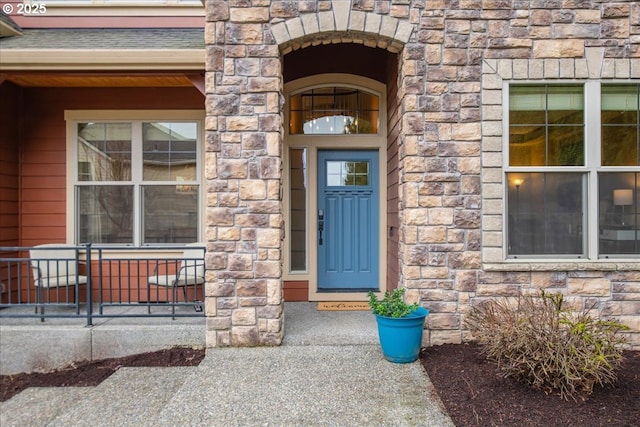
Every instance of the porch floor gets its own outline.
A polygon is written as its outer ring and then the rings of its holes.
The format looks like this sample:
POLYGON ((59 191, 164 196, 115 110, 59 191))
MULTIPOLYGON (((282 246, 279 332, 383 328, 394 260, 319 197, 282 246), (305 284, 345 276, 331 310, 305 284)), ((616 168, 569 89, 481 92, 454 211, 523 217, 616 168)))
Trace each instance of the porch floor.
POLYGON ((284 345, 365 345, 378 343, 377 329, 375 318, 370 311, 318 311, 316 302, 286 302, 285 307, 285 330, 284 345))

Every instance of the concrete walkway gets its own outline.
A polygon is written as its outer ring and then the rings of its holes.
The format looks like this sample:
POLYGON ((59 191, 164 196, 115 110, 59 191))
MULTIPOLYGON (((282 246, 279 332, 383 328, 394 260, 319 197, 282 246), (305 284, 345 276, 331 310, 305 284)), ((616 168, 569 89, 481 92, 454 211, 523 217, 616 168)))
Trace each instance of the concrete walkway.
POLYGON ((338 426, 454 426, 432 392, 431 384, 419 363, 398 365, 385 361, 378 346, 374 318, 367 312, 318 312, 312 303, 288 303, 285 308, 286 339, 281 347, 211 349, 199 367, 151 368, 123 368, 97 387, 86 388, 34 389, 27 390, 0 406, 0 425, 7 426, 338 426))

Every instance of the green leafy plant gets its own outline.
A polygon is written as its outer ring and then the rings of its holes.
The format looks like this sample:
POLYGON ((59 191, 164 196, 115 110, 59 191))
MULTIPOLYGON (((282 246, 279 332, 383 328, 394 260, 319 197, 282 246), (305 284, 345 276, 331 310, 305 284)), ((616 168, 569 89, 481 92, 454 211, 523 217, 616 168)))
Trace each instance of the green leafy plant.
POLYGON ((403 288, 397 288, 391 293, 386 291, 383 298, 380 301, 372 291, 368 291, 369 305, 373 313, 381 316, 397 318, 405 317, 418 309, 418 304, 416 303, 409 305, 404 301, 403 296, 405 289, 403 288))
POLYGON ((496 362, 505 376, 548 393, 555 392, 565 399, 592 394, 595 383, 603 386, 615 382, 623 356, 621 348, 627 338, 619 332, 629 329, 616 321, 593 318, 588 308, 578 313, 565 308, 562 294, 542 291, 537 295, 522 295, 517 298, 486 301, 473 307, 464 322, 480 343, 487 358, 496 362))

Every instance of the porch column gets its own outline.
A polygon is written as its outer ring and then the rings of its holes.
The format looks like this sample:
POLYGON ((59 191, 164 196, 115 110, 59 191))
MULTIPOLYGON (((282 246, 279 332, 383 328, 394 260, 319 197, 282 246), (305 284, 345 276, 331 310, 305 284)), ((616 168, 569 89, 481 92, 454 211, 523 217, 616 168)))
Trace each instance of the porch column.
POLYGON ((206 296, 207 334, 207 347, 231 346, 279 345, 283 337, 282 254, 283 221, 281 193, 282 163, 282 127, 281 104, 283 85, 279 50, 264 27, 269 18, 269 7, 246 7, 250 2, 209 1, 205 2, 207 14, 205 37, 207 47, 206 68, 206 152, 205 157, 206 197, 205 239, 208 243, 206 296))
POLYGON ((400 97, 401 125, 399 152, 399 234, 400 282, 407 290, 405 295, 408 302, 418 302, 430 310, 423 339, 425 345, 462 342, 462 315, 475 293, 481 262, 481 238, 480 215, 481 200, 480 153, 482 130, 478 119, 480 115, 480 85, 481 59, 468 34, 474 34, 476 22, 448 18, 446 8, 436 11, 434 5, 426 9, 418 6, 418 2, 411 2, 410 17, 417 17, 414 32, 416 36, 404 47, 399 68, 398 92, 400 97))

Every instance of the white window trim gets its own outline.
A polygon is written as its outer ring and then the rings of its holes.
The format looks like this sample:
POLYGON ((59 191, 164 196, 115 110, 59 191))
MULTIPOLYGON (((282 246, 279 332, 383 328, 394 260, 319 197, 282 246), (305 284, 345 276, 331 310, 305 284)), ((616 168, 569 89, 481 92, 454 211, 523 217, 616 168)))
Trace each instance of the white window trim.
MULTIPOLYGON (((205 112, 201 110, 65 110, 64 116, 66 124, 66 243, 75 243, 76 229, 75 190, 75 179, 77 172, 77 123, 85 121, 102 122, 108 122, 113 121, 122 122, 161 121, 192 121, 197 123, 199 128, 198 132, 199 142, 196 147, 197 165, 196 173, 197 183, 199 187, 198 228, 197 240, 200 241, 204 232, 203 227, 203 215, 205 211, 206 196, 204 198, 204 128, 205 112)), ((131 246, 145 248, 140 244, 141 234, 140 228, 142 221, 136 209, 134 228, 134 244, 119 246, 131 246)), ((136 162, 135 149, 132 153, 132 162, 136 162)), ((140 184, 134 178, 133 183, 140 184)), ((132 174, 137 173, 132 169, 132 174)))
MULTIPOLYGON (((502 218, 508 218, 507 194, 508 190, 507 174, 517 172, 574 172, 586 174, 587 178, 585 198, 587 197, 585 219, 587 238, 583 243, 586 247, 584 259, 570 256, 509 256, 507 251, 508 243, 508 223, 503 221, 503 237, 502 250, 505 261, 510 267, 517 264, 531 266, 536 263, 554 263, 563 268, 569 266, 574 269, 581 264, 591 264, 594 268, 607 269, 607 263, 638 262, 639 255, 617 255, 606 258, 600 256, 598 251, 599 241, 598 226, 599 222, 598 211, 598 172, 640 172, 640 167, 600 167, 601 159, 600 147, 601 139, 601 88, 603 84, 640 84, 639 80, 597 80, 579 81, 567 79, 568 80, 504 80, 502 90, 503 118, 502 125, 503 139, 502 175, 503 181, 503 201, 502 218), (527 85, 584 85, 585 166, 563 167, 542 166, 538 167, 509 167, 509 100, 510 86, 527 85)), ((501 270, 496 265, 494 270, 501 270)))

